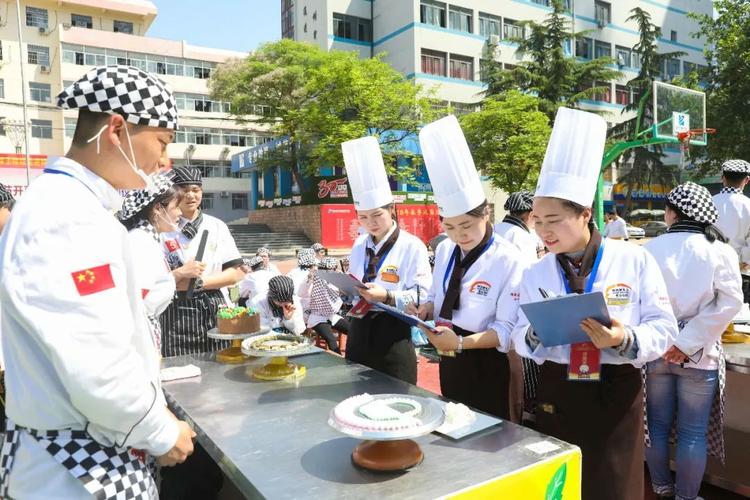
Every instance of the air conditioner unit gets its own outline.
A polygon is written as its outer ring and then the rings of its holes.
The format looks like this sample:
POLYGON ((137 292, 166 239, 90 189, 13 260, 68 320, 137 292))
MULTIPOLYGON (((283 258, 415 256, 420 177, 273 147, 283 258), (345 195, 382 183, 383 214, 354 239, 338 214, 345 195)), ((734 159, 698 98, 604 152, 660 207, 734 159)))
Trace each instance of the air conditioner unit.
POLYGON ((229 198, 230 196, 230 192, 226 191, 221 191, 220 194, 220 198, 229 198))
POLYGON ((62 24, 63 28, 63 29, 67 30, 71 28, 72 27, 70 23, 64 23, 62 24))
POLYGON ((490 35, 488 39, 488 43, 496 45, 499 44, 500 40, 500 37, 497 35, 490 35))
POLYGON ((49 35, 50 33, 50 29, 47 27, 40 27, 39 26, 38 31, 41 35, 49 35))
POLYGON ((49 74, 51 70, 50 66, 45 65, 41 65, 40 68, 41 73, 49 74))

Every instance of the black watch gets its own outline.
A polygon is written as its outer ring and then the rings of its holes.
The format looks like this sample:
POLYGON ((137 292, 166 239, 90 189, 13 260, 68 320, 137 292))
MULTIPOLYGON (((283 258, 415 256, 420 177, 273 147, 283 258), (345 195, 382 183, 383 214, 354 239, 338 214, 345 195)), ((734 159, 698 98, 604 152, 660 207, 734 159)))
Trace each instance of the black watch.
POLYGON ((203 290, 204 284, 204 283, 203 279, 199 277, 200 278, 196 278, 193 290, 195 292, 203 290))

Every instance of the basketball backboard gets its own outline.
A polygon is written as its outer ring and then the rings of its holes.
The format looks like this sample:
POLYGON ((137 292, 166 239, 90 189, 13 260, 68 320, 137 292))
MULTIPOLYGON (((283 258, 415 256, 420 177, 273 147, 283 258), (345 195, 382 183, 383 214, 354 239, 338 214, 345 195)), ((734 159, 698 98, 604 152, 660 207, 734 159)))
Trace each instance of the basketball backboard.
MULTIPOLYGON (((677 143, 679 134, 706 128, 706 104, 704 92, 680 87, 666 83, 655 81, 653 88, 653 137, 657 139, 672 139, 677 143)), ((690 145, 707 146, 707 133, 696 133, 690 135, 690 145)))

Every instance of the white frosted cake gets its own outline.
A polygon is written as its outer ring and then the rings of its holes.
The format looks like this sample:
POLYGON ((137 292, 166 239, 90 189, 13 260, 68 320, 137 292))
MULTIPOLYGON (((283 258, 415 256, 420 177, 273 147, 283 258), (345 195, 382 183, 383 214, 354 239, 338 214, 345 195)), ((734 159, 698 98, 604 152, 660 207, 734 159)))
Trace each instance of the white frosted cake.
POLYGON ((407 396, 382 399, 377 399, 366 393, 348 398, 337 405, 334 410, 334 418, 342 425, 366 431, 391 431, 402 430, 419 427, 422 423, 417 417, 422 411, 422 407, 419 402, 407 396))

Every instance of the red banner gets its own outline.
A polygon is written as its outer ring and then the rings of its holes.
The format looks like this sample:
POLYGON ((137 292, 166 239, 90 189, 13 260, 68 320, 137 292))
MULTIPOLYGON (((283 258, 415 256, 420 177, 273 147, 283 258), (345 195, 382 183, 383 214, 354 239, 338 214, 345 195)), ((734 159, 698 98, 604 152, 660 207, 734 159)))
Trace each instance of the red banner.
POLYGON ((420 205, 412 204, 401 204, 397 206, 397 215, 400 228, 416 236, 426 243, 442 230, 439 218, 437 205, 431 204, 420 205))
POLYGON ((356 211, 353 204, 324 204, 320 206, 321 242, 326 248, 351 248, 358 235, 358 231, 360 226, 357 218, 356 211))

